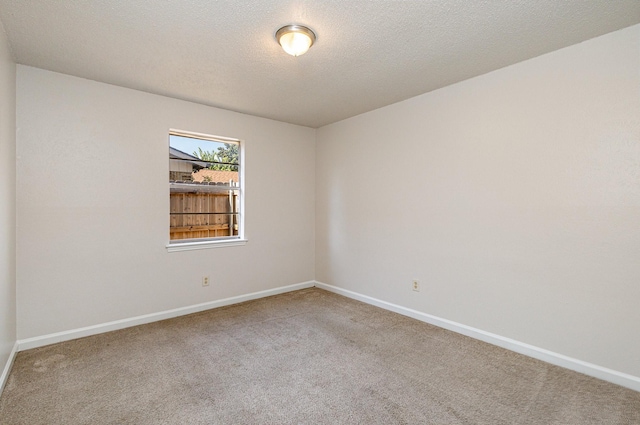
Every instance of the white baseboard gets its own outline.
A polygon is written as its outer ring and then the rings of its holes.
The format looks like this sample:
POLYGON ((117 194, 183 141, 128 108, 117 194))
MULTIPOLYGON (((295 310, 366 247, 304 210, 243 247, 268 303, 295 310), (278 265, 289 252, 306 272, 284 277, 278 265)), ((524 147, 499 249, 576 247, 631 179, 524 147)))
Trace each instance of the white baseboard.
POLYGON ((558 366, 629 388, 636 391, 640 391, 640 378, 573 358, 508 338, 445 319, 394 304, 331 285, 316 281, 315 286, 322 289, 391 311, 461 334, 525 355, 558 366))
POLYGON ((313 287, 315 284, 314 280, 300 283, 252 293, 204 303, 125 319, 105 323, 36 337, 19 340, 17 342, 17 351, 21 351, 79 338, 163 320, 225 306, 307 288, 313 287))
POLYGON ((314 286, 332 292, 419 320, 464 335, 543 361, 635 390, 640 392, 640 377, 627 374, 576 359, 541 348, 445 319, 394 304, 338 287, 320 282, 310 281, 248 294, 175 309, 119 320, 97 325, 16 341, 12 351, 0 377, 0 393, 4 387, 17 352, 65 341, 167 319, 270 296, 307 288, 314 286))
POLYGON ((1 375, 0 376, 0 395, 1 395, 5 386, 16 355, 18 351, 18 344, 16 341, 10 353, 1 375))

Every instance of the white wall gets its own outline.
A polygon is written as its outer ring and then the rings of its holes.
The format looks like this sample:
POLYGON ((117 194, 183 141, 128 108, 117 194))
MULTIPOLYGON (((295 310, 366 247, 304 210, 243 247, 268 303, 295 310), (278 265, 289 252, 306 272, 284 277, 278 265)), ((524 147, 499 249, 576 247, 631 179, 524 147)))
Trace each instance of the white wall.
POLYGON ((17 261, 18 339, 28 338, 303 282, 314 279, 315 130, 231 112, 19 65, 17 71, 17 261), (245 140, 246 166, 246 246, 168 253, 165 248, 168 241, 168 130, 172 128, 237 138, 245 140), (212 277, 211 287, 202 288, 200 278, 206 274, 212 277))
POLYGON ((15 188, 16 182, 15 171, 15 117, 16 95, 16 67, 11 57, 7 38, 2 23, 0 23, 0 375, 4 367, 16 340, 16 311, 15 307, 16 299, 16 279, 15 228, 15 188))
POLYGON ((640 111, 640 26, 634 26, 319 129, 317 139, 316 280, 640 377, 640 111), (410 287, 412 278, 420 279, 422 290, 414 293, 410 287))

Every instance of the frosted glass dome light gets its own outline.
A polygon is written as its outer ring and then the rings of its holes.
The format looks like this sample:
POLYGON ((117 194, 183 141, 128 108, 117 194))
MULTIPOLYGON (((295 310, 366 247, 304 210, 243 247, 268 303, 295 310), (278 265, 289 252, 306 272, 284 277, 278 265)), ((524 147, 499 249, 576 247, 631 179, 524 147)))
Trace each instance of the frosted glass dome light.
POLYGON ((276 38, 279 44, 281 45, 285 52, 293 56, 299 56, 307 52, 308 50, 314 43, 316 38, 315 33, 310 29, 306 27, 298 25, 288 25, 281 28, 276 32, 276 38))

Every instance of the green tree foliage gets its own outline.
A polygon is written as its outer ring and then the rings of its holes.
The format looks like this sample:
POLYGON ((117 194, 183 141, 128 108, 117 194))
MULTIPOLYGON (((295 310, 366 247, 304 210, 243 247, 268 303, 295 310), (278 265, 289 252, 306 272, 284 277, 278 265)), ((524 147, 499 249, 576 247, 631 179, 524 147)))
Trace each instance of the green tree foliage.
POLYGON ((238 171, 237 165, 229 165, 231 164, 239 164, 239 145, 225 143, 223 147, 218 147, 216 152, 203 150, 199 146, 197 152, 193 152, 193 155, 204 161, 210 162, 208 168, 212 170, 231 171, 238 171))

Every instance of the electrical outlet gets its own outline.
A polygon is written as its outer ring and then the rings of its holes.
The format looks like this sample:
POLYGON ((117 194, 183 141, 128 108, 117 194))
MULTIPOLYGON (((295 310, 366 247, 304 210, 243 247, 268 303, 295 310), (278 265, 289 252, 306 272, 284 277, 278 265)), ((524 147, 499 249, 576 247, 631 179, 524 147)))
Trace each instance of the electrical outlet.
POLYGON ((210 281, 209 280, 209 276, 203 276, 202 279, 202 286, 204 287, 209 286, 210 281))
POLYGON ((420 286, 419 281, 414 279, 412 282, 412 287, 413 291, 419 292, 420 290, 420 286))

